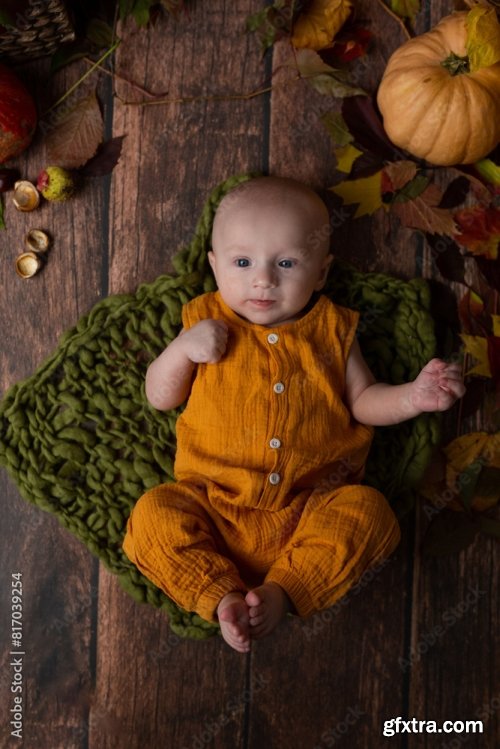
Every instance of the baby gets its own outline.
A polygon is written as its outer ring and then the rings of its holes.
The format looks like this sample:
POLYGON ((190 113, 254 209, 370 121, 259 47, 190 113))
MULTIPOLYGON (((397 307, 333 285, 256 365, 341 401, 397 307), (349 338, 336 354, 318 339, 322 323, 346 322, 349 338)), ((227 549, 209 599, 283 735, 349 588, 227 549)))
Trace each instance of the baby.
POLYGON ((151 406, 167 411, 189 400, 177 423, 176 482, 155 487, 140 498, 129 518, 123 549, 138 568, 180 606, 220 625, 222 636, 238 652, 249 652, 251 640, 270 634, 289 611, 303 617, 332 605, 372 566, 391 554, 401 538, 397 521, 385 498, 375 489, 360 484, 375 425, 395 424, 424 412, 446 410, 465 392, 459 367, 433 358, 412 383, 394 386, 376 382, 364 360, 355 337, 358 313, 336 305, 321 293, 333 258, 329 251, 329 217, 325 205, 312 190, 292 180, 262 176, 240 185, 224 197, 215 215, 209 260, 219 291, 197 297, 183 307, 183 330, 147 369, 146 393, 151 406))

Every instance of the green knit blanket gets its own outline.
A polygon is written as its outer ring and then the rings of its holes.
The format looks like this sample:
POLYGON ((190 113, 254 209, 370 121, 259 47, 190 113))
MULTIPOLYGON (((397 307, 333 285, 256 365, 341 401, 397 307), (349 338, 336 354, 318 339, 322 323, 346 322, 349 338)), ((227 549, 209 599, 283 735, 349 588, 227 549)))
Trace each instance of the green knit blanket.
MULTIPOLYGON (((167 611, 172 630, 181 636, 202 639, 219 631, 217 626, 179 608, 129 561, 120 547, 131 508, 146 489, 173 478, 176 411, 160 413, 148 406, 143 388, 146 367, 177 334, 181 326, 181 306, 196 295, 216 288, 206 259, 214 213, 223 195, 249 175, 228 179, 214 190, 204 207, 191 244, 174 258, 175 274, 162 275, 151 283, 141 285, 134 294, 113 295, 100 302, 62 337, 55 351, 31 377, 11 387, 0 404, 0 464, 5 466, 26 500, 51 513, 115 574, 132 597, 167 611)), ((360 311, 360 345, 376 377, 395 384, 413 378, 435 352, 433 325, 429 312, 429 289, 423 280, 402 281, 380 274, 362 273, 336 263, 325 292, 338 303, 360 311)), ((401 425, 377 430, 367 468, 366 482, 381 489, 401 516, 412 504, 411 488, 421 476, 438 435, 438 421, 435 415, 425 415, 401 425)))

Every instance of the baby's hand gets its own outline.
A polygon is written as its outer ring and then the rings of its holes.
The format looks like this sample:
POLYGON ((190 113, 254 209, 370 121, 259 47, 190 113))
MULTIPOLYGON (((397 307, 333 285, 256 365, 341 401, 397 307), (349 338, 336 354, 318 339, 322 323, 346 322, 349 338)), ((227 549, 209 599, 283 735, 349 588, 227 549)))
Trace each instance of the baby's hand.
POLYGON ((464 395, 465 391, 460 364, 449 364, 435 357, 421 371, 412 384, 411 402, 416 409, 421 412, 444 411, 450 408, 456 400, 464 395))
POLYGON ((215 363, 219 361, 223 355, 226 349, 228 336, 228 328, 225 322, 221 320, 210 319, 206 319, 201 321, 188 330, 182 331, 178 339, 187 357, 194 363, 215 363))

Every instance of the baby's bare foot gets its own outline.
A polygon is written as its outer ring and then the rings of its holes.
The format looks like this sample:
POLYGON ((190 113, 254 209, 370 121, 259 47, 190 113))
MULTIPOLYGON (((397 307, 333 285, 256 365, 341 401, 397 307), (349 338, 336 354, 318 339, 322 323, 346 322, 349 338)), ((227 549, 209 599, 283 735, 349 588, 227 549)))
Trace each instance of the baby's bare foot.
POLYGON ((232 647, 239 652, 249 652, 250 648, 249 625, 249 616, 248 607, 242 593, 236 592, 231 592, 223 597, 218 605, 217 612, 222 635, 225 641, 232 647))
POLYGON ((250 636, 253 638, 259 638, 270 634, 276 627, 283 618, 287 612, 291 610, 290 600, 284 590, 277 583, 269 582, 253 589, 246 594, 245 601, 249 608, 250 636))

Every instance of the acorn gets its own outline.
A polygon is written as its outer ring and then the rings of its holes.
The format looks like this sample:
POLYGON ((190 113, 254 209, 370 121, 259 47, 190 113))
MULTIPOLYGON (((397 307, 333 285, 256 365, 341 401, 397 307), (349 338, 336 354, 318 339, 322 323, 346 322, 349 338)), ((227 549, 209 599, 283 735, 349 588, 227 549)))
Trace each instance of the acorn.
POLYGON ((25 237, 25 243, 28 250, 38 253, 45 253, 49 249, 50 243, 50 238, 47 233, 39 229, 31 229, 25 237))
POLYGON ((16 260, 16 271, 19 276, 24 279, 32 278, 40 269, 42 265, 42 261, 39 255, 33 252, 26 252, 19 255, 16 260))
POLYGON ((73 177, 70 172, 60 167, 54 166, 49 166, 40 172, 37 179, 37 189, 40 191, 44 198, 50 201, 64 201, 70 198, 74 194, 75 188, 75 183, 73 177))
POLYGON ((32 211, 39 205, 40 199, 39 193, 35 185, 30 182, 22 179, 14 184, 14 190, 13 201, 16 208, 20 211, 32 211))

